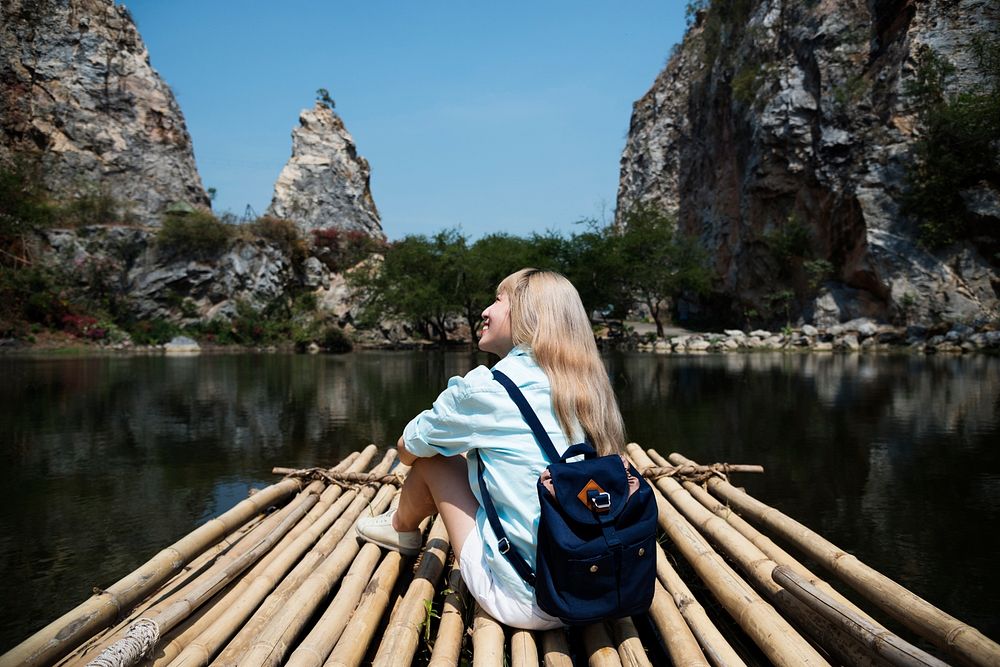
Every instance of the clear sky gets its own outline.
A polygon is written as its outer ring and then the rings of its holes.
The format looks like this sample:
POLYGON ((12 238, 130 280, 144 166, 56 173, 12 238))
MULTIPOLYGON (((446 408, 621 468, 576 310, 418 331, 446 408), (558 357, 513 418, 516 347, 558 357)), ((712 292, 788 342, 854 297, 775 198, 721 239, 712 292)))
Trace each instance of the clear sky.
POLYGON ((610 219, 615 205, 619 164, 634 101, 648 90, 684 29, 684 2, 676 0, 617 2, 591 0, 518 2, 327 2, 299 0, 126 0, 149 51, 151 63, 172 88, 186 118, 203 184, 218 190, 214 209, 242 214, 247 204, 262 214, 270 202, 275 179, 291 154, 290 134, 302 109, 313 105, 318 87, 328 88, 342 118, 372 168, 371 187, 389 239, 459 227, 472 238, 498 230, 520 235, 551 229, 569 233, 581 218, 610 219))

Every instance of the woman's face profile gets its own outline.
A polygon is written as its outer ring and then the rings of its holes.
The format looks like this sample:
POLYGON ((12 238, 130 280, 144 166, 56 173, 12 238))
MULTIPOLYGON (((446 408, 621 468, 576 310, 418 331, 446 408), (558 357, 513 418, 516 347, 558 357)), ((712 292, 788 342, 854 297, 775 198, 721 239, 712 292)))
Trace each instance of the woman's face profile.
POLYGON ((498 292, 495 301, 482 312, 483 324, 480 332, 479 349, 504 357, 513 347, 510 318, 510 310, 508 296, 498 292))

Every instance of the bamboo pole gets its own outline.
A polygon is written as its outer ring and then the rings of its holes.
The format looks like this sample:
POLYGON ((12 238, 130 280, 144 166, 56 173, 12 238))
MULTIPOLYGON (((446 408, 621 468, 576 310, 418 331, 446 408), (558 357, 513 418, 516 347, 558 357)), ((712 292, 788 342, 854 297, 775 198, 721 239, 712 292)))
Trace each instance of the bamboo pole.
POLYGON ((774 580, 784 588, 816 612, 834 623, 849 628, 852 637, 892 664, 901 667, 947 667, 947 664, 912 645, 880 626, 870 623, 866 619, 827 595, 791 569, 785 566, 778 566, 773 573, 774 580))
POLYGON ((1000 667, 1000 645, 986 637, 976 629, 949 615, 838 547, 805 526, 721 479, 709 479, 708 485, 711 492, 729 504, 745 517, 765 527, 803 551, 807 556, 821 564, 862 595, 904 625, 967 664, 989 667, 1000 667))
MULTIPOLYGON (((187 579, 168 593, 164 593, 154 604, 139 607, 144 611, 132 615, 128 624, 141 617, 154 618, 162 614, 163 610, 180 601, 190 602, 192 592, 205 582, 222 575, 227 581, 224 587, 230 594, 234 587, 228 584, 233 580, 226 573, 231 573, 231 564, 241 558, 258 543, 260 535, 267 535, 292 512, 299 516, 303 513, 300 508, 304 502, 309 516, 317 506, 317 498, 323 490, 323 484, 314 482, 278 511, 266 517, 242 540, 212 562, 210 567, 187 579)), ((104 641, 82 653, 81 657, 104 651, 113 644, 117 636, 127 633, 127 627, 108 636, 104 641)), ((168 629, 158 621, 158 626, 163 634, 175 629, 179 633, 193 625, 187 622, 187 617, 195 611, 190 609, 168 629)), ((294 533, 303 524, 300 519, 284 537, 285 538, 294 533)), ((215 617, 213 612, 198 613, 198 620, 215 617)), ((260 559, 259 564, 268 560, 274 551, 267 551, 260 559)), ((346 460, 359 460, 355 453, 346 460)), ((213 591, 205 601, 216 596, 213 591)))
MULTIPOLYGON (((881 625, 864 611, 811 571, 786 551, 776 544, 767 536, 756 529, 730 508, 711 495, 700 485, 684 482, 684 488, 704 506, 718 516, 722 518, 777 564, 788 567, 835 600, 851 609, 872 624, 881 625)), ((667 460, 652 450, 646 451, 655 462, 667 460)), ((678 454, 672 454, 685 462, 689 461, 678 454)))
POLYGON ((655 587, 653 601, 649 611, 650 617, 658 630, 673 664, 679 667, 708 667, 708 663, 702 651, 696 638, 688 626, 672 598, 657 580, 655 587))
POLYGON ((448 592, 445 598, 437 633, 428 667, 455 667, 459 664, 462 643, 465 633, 465 618, 464 613, 470 603, 468 592, 460 572, 458 559, 456 557, 448 578, 448 592))
POLYGON ((330 605, 305 638, 301 641, 285 663, 285 667, 321 667, 334 647, 341 637, 371 578, 382 556, 382 551, 378 546, 370 543, 363 546, 341 583, 339 589, 330 605))
MULTIPOLYGON (((653 483, 654 492, 663 502, 658 501, 661 525, 701 578, 736 621, 769 658, 778 665, 824 665, 828 664, 776 611, 733 571, 681 514, 659 494, 659 489, 665 488, 669 478, 663 478, 653 483)), ((640 471, 651 465, 649 457, 636 444, 628 444, 628 454, 640 471)))
MULTIPOLYGON (((287 503, 279 510, 263 518, 245 536, 200 569, 195 575, 188 577, 169 592, 160 595, 156 601, 138 605, 127 621, 119 625, 114 632, 106 633, 100 641, 79 652, 79 660, 74 664, 88 664, 128 635, 132 625, 143 619, 142 626, 153 627, 147 622, 154 618, 157 631, 156 643, 165 634, 182 623, 196 608, 191 608, 179 618, 171 619, 161 618, 164 611, 179 602, 186 604, 196 597, 208 595, 202 599, 202 604, 215 596, 219 588, 224 588, 240 574, 231 572, 233 563, 247 563, 243 559, 252 549, 258 557, 261 553, 261 539, 265 540, 265 546, 272 543, 267 538, 291 516, 297 517, 315 503, 322 485, 313 483, 287 503), (209 581, 217 586, 217 590, 206 590, 202 585, 209 581), (168 627, 166 621, 173 623, 168 627)), ((175 611, 183 611, 182 607, 175 607, 175 611)))
POLYGON ((703 653, 710 663, 716 667, 746 667, 744 662, 709 618, 704 608, 696 599, 688 587, 670 564, 661 546, 657 544, 657 573, 658 579, 672 599, 679 612, 686 622, 687 626, 695 637, 703 653))
POLYGON ((138 619, 127 629, 125 637, 118 641, 88 664, 96 666, 112 664, 128 667, 137 663, 156 644, 159 637, 175 626, 185 617, 218 592, 223 586, 232 581, 265 553, 299 521, 319 498, 313 494, 311 502, 304 502, 296 506, 283 517, 283 511, 274 515, 282 519, 265 535, 255 542, 251 548, 234 560, 201 581, 181 599, 171 604, 159 613, 138 619), (128 659, 119 659, 123 654, 128 659))
MULTIPOLYGON (((276 665, 283 659, 295 637, 299 634, 313 613, 324 600, 360 550, 360 546, 354 537, 354 525, 362 511, 367 505, 366 493, 374 490, 369 487, 360 492, 349 510, 342 515, 335 526, 345 521, 350 521, 349 527, 342 532, 348 535, 347 539, 340 539, 331 553, 288 597, 286 603, 272 615, 266 618, 266 623, 259 634, 251 636, 252 642, 243 654, 233 662, 240 667, 254 667, 258 665, 276 665)), ((389 486, 382 486, 376 497, 381 505, 386 505, 397 490, 389 486)))
POLYGON ((101 629, 110 624, 207 548, 260 512, 303 488, 303 481, 294 479, 285 479, 262 490, 242 501, 225 513, 209 521, 157 554, 144 564, 105 590, 101 591, 40 630, 0 657, 0 667, 19 665, 32 666, 52 663, 101 629))
MULTIPOLYGON (((240 627, 301 557, 342 514, 353 499, 353 495, 344 495, 342 487, 330 486, 324 490, 317 505, 271 553, 243 577, 236 588, 219 604, 217 613, 187 630, 174 640, 177 646, 169 651, 165 648, 155 664, 190 667, 204 665, 240 627)), ((366 467, 377 450, 372 446, 371 451, 367 450, 347 470, 366 467)), ((388 470, 395 457, 387 454, 374 470, 388 470)))
MULTIPOLYGON (((303 584, 324 566, 323 579, 330 577, 329 586, 333 585, 349 564, 360 548, 355 539, 342 539, 348 535, 353 535, 354 524, 362 513, 376 514, 382 512, 396 492, 395 487, 383 486, 377 492, 371 487, 344 492, 344 498, 350 498, 350 505, 264 601, 212 663, 220 665, 236 665, 251 644, 260 640, 269 625, 276 623, 295 624, 300 628, 305 619, 289 616, 295 611, 290 602, 295 595, 302 595, 313 606, 319 605, 322 599, 316 599, 307 591, 300 593, 303 584), (334 564, 343 569, 337 570, 334 564)), ((387 457, 391 461, 395 455, 395 450, 389 450, 387 457)))
POLYGON ((360 664, 388 605, 391 592, 409 561, 396 552, 388 552, 367 586, 361 600, 341 638, 333 649, 325 663, 325 667, 355 667, 360 664))
POLYGON ((514 629, 511 636, 511 647, 510 651, 511 655, 510 667, 538 667, 539 663, 539 658, 538 651, 533 633, 529 630, 523 629, 514 629))
POLYGON ((602 621, 593 623, 585 627, 582 633, 584 647, 587 654, 589 667, 621 667, 622 663, 605 623, 602 621))
POLYGON ((544 667, 573 667, 568 641, 564 629, 552 629, 541 633, 542 656, 544 667))
POLYGON ((115 625, 111 625, 95 634, 54 664, 58 667, 67 667, 71 665, 83 665, 90 659, 86 656, 97 654, 113 641, 114 637, 123 632, 128 625, 194 579, 201 576, 214 559, 246 537, 265 517, 257 514, 235 531, 207 549, 179 571, 158 590, 140 604, 135 606, 132 611, 115 625))
MULTIPOLYGON (((632 619, 627 617, 609 621, 622 665, 626 667, 652 667, 632 619)), ((537 656, 535 664, 537 665, 537 656)))
POLYGON ((427 605, 433 601, 437 584, 441 577, 450 546, 449 538, 443 518, 438 516, 434 521, 414 577, 398 607, 390 618, 388 625, 372 663, 372 667, 392 667, 408 656, 412 659, 420 640, 420 628, 425 621, 430 622, 427 605))
POLYGON ((477 604, 472 625, 473 655, 473 667, 504 667, 504 631, 502 626, 477 604))
POLYGON ((693 497, 689 490, 673 479, 664 478, 656 482, 672 504, 695 526, 720 549, 723 554, 735 562, 757 588, 765 593, 775 605, 800 628, 805 630, 827 650, 833 653, 840 661, 860 667, 873 664, 874 657, 841 628, 818 616, 806 606, 775 583, 771 576, 776 564, 725 520, 711 512, 693 497))
POLYGON ((801 630, 805 630, 810 638, 836 657, 841 662, 859 667, 874 666, 875 656, 863 646, 858 644, 844 629, 817 615, 795 597, 773 581, 771 574, 778 565, 722 518, 714 514, 695 499, 689 490, 673 479, 665 479, 659 482, 672 504, 694 525, 719 548, 722 553, 737 564, 756 588, 767 596, 775 607, 779 609, 801 630))

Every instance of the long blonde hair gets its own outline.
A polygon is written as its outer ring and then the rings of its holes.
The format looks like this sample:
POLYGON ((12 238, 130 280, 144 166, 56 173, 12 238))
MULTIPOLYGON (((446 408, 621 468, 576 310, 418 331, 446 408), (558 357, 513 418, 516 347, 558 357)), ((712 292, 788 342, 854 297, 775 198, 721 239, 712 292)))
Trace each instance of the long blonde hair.
POLYGON ((625 435, 623 420, 605 368, 599 355, 589 320, 576 288, 565 277, 555 272, 526 268, 511 274, 500 283, 497 291, 509 299, 512 343, 529 346, 536 361, 549 378, 554 408, 559 422, 567 438, 572 442, 574 427, 577 419, 600 455, 619 453, 624 449, 625 435))

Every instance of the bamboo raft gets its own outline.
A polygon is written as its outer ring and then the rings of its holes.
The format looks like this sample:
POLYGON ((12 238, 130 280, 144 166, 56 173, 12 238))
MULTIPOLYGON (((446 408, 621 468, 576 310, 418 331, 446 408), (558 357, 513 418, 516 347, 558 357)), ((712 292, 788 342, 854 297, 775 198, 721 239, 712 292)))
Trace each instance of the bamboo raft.
POLYGON ((665 549, 659 547, 655 596, 649 614, 572 629, 535 632, 505 628, 471 603, 449 549, 448 536, 441 521, 426 521, 424 550, 417 560, 356 541, 353 524, 362 516, 384 512, 408 471, 390 451, 376 462, 377 448, 373 444, 329 469, 275 470, 287 477, 255 494, 160 552, 136 570, 39 631, 0 658, 0 667, 19 665, 293 665, 299 667, 374 665, 572 666, 709 665, 928 665, 962 664, 1000 667, 1000 646, 975 629, 946 614, 800 524, 729 483, 728 473, 762 471, 758 466, 701 466, 675 453, 667 459, 631 443, 627 454, 655 488, 665 549), (856 601, 849 600, 762 532, 786 543, 851 589, 856 601), (861 605, 925 645, 932 644, 934 656, 878 623, 861 605))

